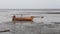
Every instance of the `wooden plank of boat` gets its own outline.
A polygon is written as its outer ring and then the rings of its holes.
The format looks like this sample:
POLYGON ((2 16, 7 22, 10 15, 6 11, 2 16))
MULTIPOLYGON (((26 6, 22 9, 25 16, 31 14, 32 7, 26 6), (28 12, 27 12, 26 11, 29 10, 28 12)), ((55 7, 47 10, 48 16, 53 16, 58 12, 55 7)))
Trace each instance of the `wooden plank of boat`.
POLYGON ((0 33, 5 32, 10 32, 10 30, 2 30, 4 31, 0 31, 0 33))

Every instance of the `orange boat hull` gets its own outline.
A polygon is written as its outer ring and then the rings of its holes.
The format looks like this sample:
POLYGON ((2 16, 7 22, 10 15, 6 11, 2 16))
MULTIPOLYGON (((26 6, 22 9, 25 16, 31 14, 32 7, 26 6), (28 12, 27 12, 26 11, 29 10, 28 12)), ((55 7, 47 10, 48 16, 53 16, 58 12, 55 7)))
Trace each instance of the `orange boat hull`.
MULTIPOLYGON (((15 16, 13 16, 12 21, 33 21, 33 18, 36 18, 36 16, 24 17, 15 18, 17 17, 15 16)), ((44 16, 40 17, 43 18, 43 17, 44 16)))
POLYGON ((13 16, 12 21, 32 21, 32 20, 34 16, 28 17, 21 17, 17 18, 16 16, 13 16))
POLYGON ((14 21, 32 21, 32 18, 14 18, 13 22, 14 21))

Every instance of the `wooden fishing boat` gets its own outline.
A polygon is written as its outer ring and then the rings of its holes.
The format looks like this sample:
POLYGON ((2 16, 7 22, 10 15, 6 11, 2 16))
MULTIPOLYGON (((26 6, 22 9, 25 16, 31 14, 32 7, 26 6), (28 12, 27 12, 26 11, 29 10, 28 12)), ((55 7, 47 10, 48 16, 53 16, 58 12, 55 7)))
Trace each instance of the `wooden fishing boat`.
MULTIPOLYGON (((19 17, 13 16, 12 21, 33 21, 33 18, 39 17, 40 18, 39 16, 35 16, 25 17, 19 17)), ((44 18, 44 16, 40 17, 43 18, 44 18)))

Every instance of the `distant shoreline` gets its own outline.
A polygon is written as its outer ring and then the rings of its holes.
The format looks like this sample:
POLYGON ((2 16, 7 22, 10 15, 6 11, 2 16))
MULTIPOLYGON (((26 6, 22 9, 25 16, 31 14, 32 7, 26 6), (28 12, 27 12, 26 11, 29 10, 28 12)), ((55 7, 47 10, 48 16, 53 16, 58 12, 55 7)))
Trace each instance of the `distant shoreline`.
POLYGON ((21 11, 60 11, 60 9, 0 9, 1 10, 13 10, 18 11, 16 10, 21 11))

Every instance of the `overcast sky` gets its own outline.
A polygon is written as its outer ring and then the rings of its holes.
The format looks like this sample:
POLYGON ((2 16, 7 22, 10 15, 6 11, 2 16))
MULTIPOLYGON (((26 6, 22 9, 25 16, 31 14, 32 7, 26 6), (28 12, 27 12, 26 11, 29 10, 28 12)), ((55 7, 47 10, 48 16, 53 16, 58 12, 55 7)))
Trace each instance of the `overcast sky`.
POLYGON ((0 9, 60 9, 60 0, 0 0, 0 9))

